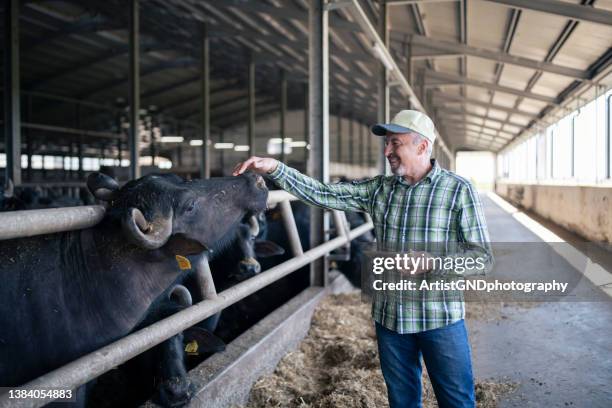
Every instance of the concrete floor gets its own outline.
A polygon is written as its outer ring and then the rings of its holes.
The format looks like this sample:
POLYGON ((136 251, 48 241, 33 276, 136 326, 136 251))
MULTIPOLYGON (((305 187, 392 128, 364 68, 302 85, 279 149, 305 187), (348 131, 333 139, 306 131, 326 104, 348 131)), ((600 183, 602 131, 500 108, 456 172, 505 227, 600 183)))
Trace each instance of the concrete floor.
MULTIPOLYGON (((482 196, 492 242, 531 242, 528 253, 496 255, 496 266, 493 274, 506 278, 539 271, 548 279, 563 277, 572 279, 579 284, 575 291, 590 302, 562 300, 551 302, 531 302, 526 308, 520 305, 503 308, 504 319, 490 321, 469 321, 468 326, 472 345, 475 376, 480 379, 491 378, 520 383, 518 390, 502 399, 500 407, 612 407, 612 300, 568 263, 558 262, 551 268, 550 258, 539 238, 487 197, 482 196), (523 258, 521 262, 532 262, 541 266, 527 270, 517 265, 517 256, 523 258)), ((525 244, 517 244, 517 248, 526 248, 525 244)))

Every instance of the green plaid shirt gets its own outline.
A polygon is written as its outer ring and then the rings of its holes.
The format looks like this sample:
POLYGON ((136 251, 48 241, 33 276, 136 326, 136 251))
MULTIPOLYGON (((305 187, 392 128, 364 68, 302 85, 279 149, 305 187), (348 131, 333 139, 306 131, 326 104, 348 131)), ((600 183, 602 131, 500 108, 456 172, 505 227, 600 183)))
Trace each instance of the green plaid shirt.
MULTIPOLYGON (((431 246, 442 246, 457 243, 466 243, 469 250, 461 253, 477 254, 486 260, 487 270, 493 261, 487 228, 479 197, 470 182, 441 167, 432 159, 432 170, 422 179, 412 186, 400 176, 379 176, 363 181, 332 184, 321 183, 281 163, 269 176, 281 188, 291 193, 308 204, 345 211, 361 211, 369 213, 373 220, 378 247, 386 250, 403 251, 418 245, 420 250, 429 250, 431 246)), ((462 293, 450 297, 446 291, 419 291, 410 296, 402 290, 397 296, 373 296, 372 318, 388 329, 401 333, 414 333, 442 327, 464 318, 465 308, 462 293)), ((437 271, 440 275, 446 271, 437 271)), ((467 270, 464 275, 471 274, 467 270)))

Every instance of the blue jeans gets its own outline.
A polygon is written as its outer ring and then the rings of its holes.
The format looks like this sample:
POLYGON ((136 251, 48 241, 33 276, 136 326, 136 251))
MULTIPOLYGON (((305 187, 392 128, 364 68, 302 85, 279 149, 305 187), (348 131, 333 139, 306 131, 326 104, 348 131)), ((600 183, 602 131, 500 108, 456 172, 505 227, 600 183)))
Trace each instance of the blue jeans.
POLYGON ((475 407, 475 398, 470 349, 464 319, 443 327, 414 334, 400 334, 376 323, 376 330, 381 367, 387 387, 390 408, 422 407, 421 377, 422 371, 420 359, 422 355, 440 408, 475 407))

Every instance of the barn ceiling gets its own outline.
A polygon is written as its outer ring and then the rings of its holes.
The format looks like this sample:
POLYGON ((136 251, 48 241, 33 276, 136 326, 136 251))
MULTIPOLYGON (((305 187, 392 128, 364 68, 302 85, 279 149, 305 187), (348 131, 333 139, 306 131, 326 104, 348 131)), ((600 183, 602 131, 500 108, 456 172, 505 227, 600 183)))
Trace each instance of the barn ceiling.
MULTIPOLYGON (((420 94, 450 148, 498 151, 521 134, 562 114, 575 96, 587 97, 598 86, 611 87, 612 45, 612 1, 511 0, 437 0, 388 1, 391 52, 407 76, 411 59, 411 84, 420 94)), ((289 109, 303 109, 308 66, 307 2, 303 0, 140 0, 141 86, 141 106, 153 112, 168 132, 197 133, 200 108, 199 55, 205 22, 211 43, 211 122, 214 130, 241 125, 247 120, 247 68, 250 60, 256 63, 257 114, 261 116, 279 114, 281 69, 287 74, 289 109)), ((93 145, 115 137, 128 97, 128 2, 119 0, 91 0, 65 1, 23 1, 20 17, 21 88, 24 98, 24 122, 56 126, 73 126, 76 115, 72 98, 82 101, 79 127, 99 131, 88 139, 93 145), (65 97, 64 102, 48 95, 65 97)), ((330 11, 330 109, 372 125, 377 118, 377 73, 380 66, 370 42, 345 7, 330 11)), ((359 1, 373 23, 379 18, 381 7, 375 0, 359 1)), ((405 107, 406 97, 392 87, 391 114, 405 107)), ((59 143, 74 136, 53 132, 59 143)), ((49 136, 48 130, 32 129, 31 133, 49 136)))

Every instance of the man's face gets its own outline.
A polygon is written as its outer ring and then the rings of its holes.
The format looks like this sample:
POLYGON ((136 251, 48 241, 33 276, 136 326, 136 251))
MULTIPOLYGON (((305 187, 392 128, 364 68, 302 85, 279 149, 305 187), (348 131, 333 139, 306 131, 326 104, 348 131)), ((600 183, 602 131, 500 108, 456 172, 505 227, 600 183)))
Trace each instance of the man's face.
POLYGON ((393 133, 388 133, 385 137, 385 148, 384 153, 390 165, 391 170, 395 175, 400 176, 414 174, 416 166, 420 163, 421 155, 425 154, 427 147, 425 141, 414 145, 415 137, 419 136, 413 133, 405 133, 401 134, 393 133))

